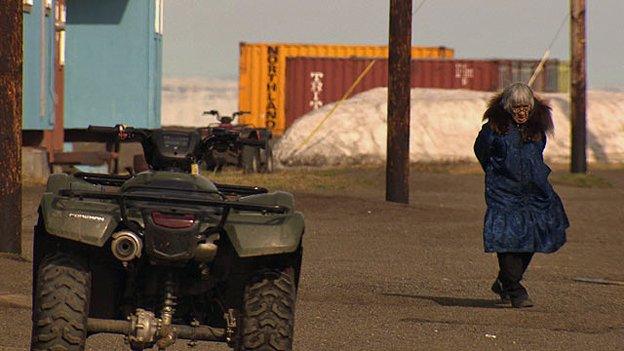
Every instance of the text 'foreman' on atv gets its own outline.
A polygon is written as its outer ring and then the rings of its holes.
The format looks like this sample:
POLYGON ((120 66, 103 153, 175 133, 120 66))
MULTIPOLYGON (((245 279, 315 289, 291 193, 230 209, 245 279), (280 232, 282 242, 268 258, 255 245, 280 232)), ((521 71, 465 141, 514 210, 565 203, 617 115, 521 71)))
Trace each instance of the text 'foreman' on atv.
POLYGON ((38 223, 35 228, 33 264, 33 307, 32 350, 84 350, 85 340, 89 335, 105 332, 125 335, 131 350, 140 350, 155 346, 162 351, 180 339, 226 342, 235 350, 291 350, 293 340, 294 310, 302 256, 303 214, 294 210, 293 196, 285 192, 269 192, 264 188, 216 184, 198 174, 196 161, 206 145, 197 132, 150 130, 118 126, 114 127, 90 127, 90 132, 113 133, 123 139, 141 141, 150 170, 130 176, 81 173, 51 175, 40 205, 38 223))
POLYGON ((201 156, 206 168, 210 170, 219 171, 226 165, 232 165, 243 169, 244 173, 271 173, 273 169, 272 136, 271 131, 265 128, 255 128, 249 125, 232 123, 237 117, 250 113, 243 111, 234 112, 231 116, 221 115, 215 109, 202 113, 206 115, 214 115, 219 123, 211 124, 207 127, 199 129, 202 135, 206 135, 209 140, 201 156))

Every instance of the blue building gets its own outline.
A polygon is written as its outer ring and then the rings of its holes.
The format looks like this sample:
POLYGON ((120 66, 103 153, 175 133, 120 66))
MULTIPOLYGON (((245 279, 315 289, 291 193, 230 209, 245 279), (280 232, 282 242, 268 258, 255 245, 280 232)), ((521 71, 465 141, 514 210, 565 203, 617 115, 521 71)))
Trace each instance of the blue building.
POLYGON ((62 151, 62 141, 71 141, 71 135, 78 135, 89 125, 114 125, 120 123, 146 128, 160 128, 160 112, 161 100, 163 0, 24 0, 23 130, 25 143, 36 146, 45 146, 50 151, 62 151))
POLYGON ((67 0, 66 36, 65 85, 65 129, 82 129, 91 124, 112 126, 121 123, 144 128, 160 128, 162 57, 162 0, 67 0))
POLYGON ((55 31, 54 2, 44 0, 24 0, 23 30, 23 130, 51 130, 54 126, 54 103, 56 99, 55 84, 55 31))

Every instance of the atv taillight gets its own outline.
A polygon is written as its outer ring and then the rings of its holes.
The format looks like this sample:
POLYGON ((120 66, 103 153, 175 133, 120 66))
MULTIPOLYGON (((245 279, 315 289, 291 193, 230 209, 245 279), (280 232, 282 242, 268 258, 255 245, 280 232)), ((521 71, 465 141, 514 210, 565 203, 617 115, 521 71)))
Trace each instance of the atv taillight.
POLYGON ((195 216, 190 214, 183 215, 171 214, 167 214, 155 211, 151 213, 153 222, 157 225, 168 228, 177 229, 189 228, 194 224, 195 220, 195 216))

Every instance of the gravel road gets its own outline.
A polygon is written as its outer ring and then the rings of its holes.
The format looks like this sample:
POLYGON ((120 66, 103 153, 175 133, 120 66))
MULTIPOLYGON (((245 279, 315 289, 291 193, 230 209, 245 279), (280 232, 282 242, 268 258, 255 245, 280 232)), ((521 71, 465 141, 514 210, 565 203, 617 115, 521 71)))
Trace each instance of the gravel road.
MULTIPOLYGON (((624 282, 624 170, 607 170, 596 173, 613 184, 613 188, 584 188, 557 186, 571 221, 567 245, 555 255, 536 255, 526 275, 526 285, 537 306, 521 310, 499 305, 489 288, 497 272, 495 256, 483 253, 481 231, 484 208, 482 175, 417 172, 411 175, 411 205, 384 203, 382 172, 377 177, 379 188, 296 194, 297 207, 305 213, 307 227, 304 242, 304 261, 297 308, 295 350, 624 350, 624 286, 576 282, 575 278, 603 278, 624 282)), ((0 350, 27 350, 30 330, 30 263, 33 225, 36 219, 36 207, 43 187, 27 186, 24 190, 24 261, 0 255, 0 350)), ((122 337, 98 335, 88 339, 87 350, 125 350, 122 337)), ((223 345, 202 343, 194 350, 227 350, 223 345)), ((188 350, 182 341, 172 350, 188 350)))

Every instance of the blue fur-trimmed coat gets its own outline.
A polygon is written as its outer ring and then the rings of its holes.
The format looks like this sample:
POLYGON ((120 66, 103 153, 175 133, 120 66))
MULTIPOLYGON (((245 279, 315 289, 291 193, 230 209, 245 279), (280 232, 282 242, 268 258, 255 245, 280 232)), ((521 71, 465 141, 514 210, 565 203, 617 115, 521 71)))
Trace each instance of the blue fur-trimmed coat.
MULTIPOLYGON (((544 163, 543 154, 546 143, 546 134, 542 131, 540 140, 526 140, 524 126, 518 126, 514 123, 509 123, 507 130, 502 134, 495 131, 492 124, 492 118, 507 118, 511 121, 510 115, 500 106, 500 95, 492 100, 484 117, 490 120, 484 124, 474 144, 474 151, 485 173, 485 196, 487 207, 484 222, 484 247, 486 252, 537 252, 550 253, 558 250, 566 241, 566 229, 569 223, 561 201, 548 180, 551 169, 544 163)), ((536 105, 532 113, 548 113, 550 119, 550 108, 536 98, 536 105)))

